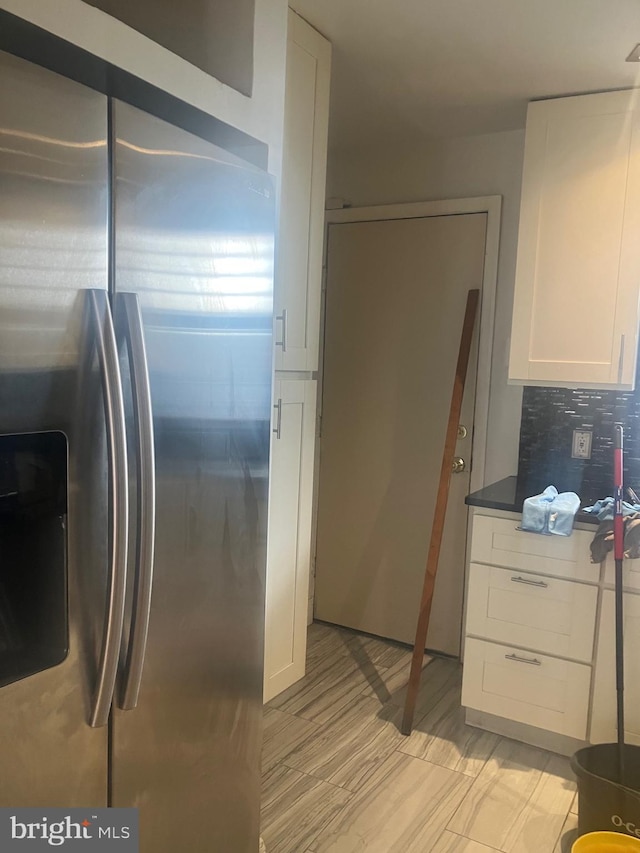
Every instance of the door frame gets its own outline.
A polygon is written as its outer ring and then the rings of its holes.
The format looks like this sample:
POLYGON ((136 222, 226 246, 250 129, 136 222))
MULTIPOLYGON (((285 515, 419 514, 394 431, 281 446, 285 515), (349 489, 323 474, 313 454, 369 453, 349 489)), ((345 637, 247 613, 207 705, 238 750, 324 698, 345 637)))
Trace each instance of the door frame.
MULTIPOLYGON (((334 224, 395 220, 481 213, 487 214, 483 277, 480 299, 480 317, 472 447, 472 467, 470 477, 470 491, 476 491, 483 487, 485 482, 486 455, 496 302, 496 295, 502 203, 502 195, 487 196, 419 202, 387 204, 327 210, 325 216, 320 340, 317 398, 317 427, 315 449, 312 536, 312 557, 310 598, 315 601, 315 586, 317 543, 317 520, 320 453, 322 429, 324 366, 324 336, 326 316, 326 294, 329 228, 334 224)), ((464 627, 466 612, 467 567, 465 564, 465 587, 463 595, 462 634, 462 655, 464 651, 464 627)), ((312 621, 313 615, 311 607, 307 623, 312 621)), ((467 525, 467 543, 469 539, 470 520, 467 525)))
MULTIPOLYGON (((480 306, 479 342, 472 450, 473 463, 470 480, 471 491, 476 491, 484 486, 493 345, 502 196, 497 195, 481 197, 411 203, 390 204, 330 210, 326 212, 323 259, 323 271, 322 332, 324 332, 326 304, 325 296, 329 227, 333 224, 434 217, 478 213, 487 213, 487 224, 485 246, 485 257, 480 306)), ((321 335, 322 349, 319 360, 318 389, 319 416, 322 417, 324 339, 321 335)))

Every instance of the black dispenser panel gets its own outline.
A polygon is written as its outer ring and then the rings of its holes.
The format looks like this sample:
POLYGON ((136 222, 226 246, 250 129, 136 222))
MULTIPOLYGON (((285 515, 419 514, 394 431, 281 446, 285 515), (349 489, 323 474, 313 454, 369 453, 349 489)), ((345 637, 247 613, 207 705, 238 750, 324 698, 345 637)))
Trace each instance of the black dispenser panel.
POLYGON ((66 556, 67 470, 67 440, 61 431, 0 436, 0 687, 59 664, 68 655, 67 563, 66 556))

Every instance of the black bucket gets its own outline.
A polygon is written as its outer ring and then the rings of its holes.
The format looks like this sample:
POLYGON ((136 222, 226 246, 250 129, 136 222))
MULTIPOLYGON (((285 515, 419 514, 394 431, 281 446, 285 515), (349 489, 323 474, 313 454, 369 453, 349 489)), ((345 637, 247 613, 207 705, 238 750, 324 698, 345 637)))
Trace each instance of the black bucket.
POLYGON ((578 800, 578 825, 579 835, 599 831, 615 831, 640 838, 640 747, 624 744, 624 785, 619 780, 619 749, 617 744, 602 744, 582 748, 571 757, 571 766, 577 778, 578 800))

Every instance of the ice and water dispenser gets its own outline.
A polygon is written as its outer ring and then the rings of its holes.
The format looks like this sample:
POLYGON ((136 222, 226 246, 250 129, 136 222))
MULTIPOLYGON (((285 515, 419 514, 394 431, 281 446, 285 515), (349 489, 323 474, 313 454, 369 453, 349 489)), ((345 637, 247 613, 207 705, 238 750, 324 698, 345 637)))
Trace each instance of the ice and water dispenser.
POLYGON ((67 468, 67 440, 62 432, 0 435, 0 687, 56 665, 66 658, 68 647, 67 581, 66 558, 67 468))

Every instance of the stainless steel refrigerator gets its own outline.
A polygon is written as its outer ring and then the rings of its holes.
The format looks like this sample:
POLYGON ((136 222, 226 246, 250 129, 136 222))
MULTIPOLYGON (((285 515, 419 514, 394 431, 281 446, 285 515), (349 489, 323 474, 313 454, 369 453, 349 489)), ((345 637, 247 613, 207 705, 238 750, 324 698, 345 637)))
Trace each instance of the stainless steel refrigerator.
POLYGON ((0 597, 0 806, 138 806, 142 852, 255 853, 258 846, 265 560, 272 355, 273 189, 267 174, 205 140, 54 73, 7 54, 0 54, 0 597))

